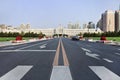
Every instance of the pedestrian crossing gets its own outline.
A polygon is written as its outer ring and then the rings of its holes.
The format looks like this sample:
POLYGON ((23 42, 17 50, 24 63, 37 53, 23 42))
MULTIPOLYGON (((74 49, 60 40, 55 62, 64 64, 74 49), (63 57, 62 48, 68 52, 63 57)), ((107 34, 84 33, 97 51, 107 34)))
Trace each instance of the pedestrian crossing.
POLYGON ((103 66, 89 66, 90 69, 102 80, 120 80, 120 77, 105 67, 103 66))
MULTIPOLYGON (((29 73, 30 70, 33 70, 31 69, 35 67, 31 65, 32 66, 17 65, 19 66, 17 66, 2 76, 1 75, 0 80, 21 80, 25 75, 29 73)), ((99 78, 99 80, 120 80, 120 76, 114 73, 114 72, 107 68, 103 66, 88 66, 89 69, 91 69, 89 70, 93 72, 94 76, 100 77, 99 78)), ((74 76, 73 76, 69 73, 72 73, 68 66, 53 66, 53 69, 50 75, 51 75, 49 79, 50 80, 57 80, 55 79, 60 80, 64 80, 62 79, 67 80, 74 80, 74 76)), ((84 80, 81 78, 79 79, 77 80, 84 80)), ((35 74, 34 72, 33 74, 35 74)))
POLYGON ((18 66, 16 67, 1 77, 0 80, 20 80, 30 69, 34 66, 18 66))

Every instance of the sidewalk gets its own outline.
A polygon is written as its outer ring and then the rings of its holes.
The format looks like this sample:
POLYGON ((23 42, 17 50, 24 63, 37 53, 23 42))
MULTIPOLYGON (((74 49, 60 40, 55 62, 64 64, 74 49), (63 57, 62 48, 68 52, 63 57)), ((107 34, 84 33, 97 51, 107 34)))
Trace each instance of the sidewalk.
POLYGON ((17 43, 13 43, 10 41, 6 41, 8 42, 0 42, 0 47, 12 45, 17 45, 26 43, 27 42, 17 43))
POLYGON ((0 47, 5 46, 13 45, 17 45, 22 44, 29 43, 37 41, 48 40, 45 38, 41 39, 36 39, 24 40, 21 42, 12 43, 12 41, 0 42, 0 47))

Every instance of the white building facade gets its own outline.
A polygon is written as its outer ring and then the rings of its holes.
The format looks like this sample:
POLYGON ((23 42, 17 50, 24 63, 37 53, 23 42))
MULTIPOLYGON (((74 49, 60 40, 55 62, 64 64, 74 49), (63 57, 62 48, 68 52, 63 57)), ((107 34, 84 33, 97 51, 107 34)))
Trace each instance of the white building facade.
POLYGON ((23 30, 21 27, 24 27, 22 26, 24 25, 20 26, 20 28, 14 28, 12 27, 8 29, 9 28, 5 28, 1 27, 3 28, 0 27, 0 32, 8 32, 6 33, 11 32, 19 32, 17 33, 25 32, 23 33, 31 32, 38 33, 38 34, 42 32, 44 34, 47 36, 53 36, 55 34, 67 34, 68 36, 72 36, 82 33, 83 34, 88 32, 91 33, 102 33, 102 31, 101 30, 91 29, 86 29, 88 28, 82 29, 71 29, 65 28, 61 26, 58 26, 60 27, 53 29, 55 28, 41 29, 30 29, 30 27, 28 28, 29 27, 25 28, 25 26, 23 30))

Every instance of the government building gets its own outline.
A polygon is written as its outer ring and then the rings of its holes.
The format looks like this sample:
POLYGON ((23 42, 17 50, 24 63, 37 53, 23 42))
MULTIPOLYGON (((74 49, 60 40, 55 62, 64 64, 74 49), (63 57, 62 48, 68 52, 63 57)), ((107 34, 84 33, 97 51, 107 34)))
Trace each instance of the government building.
POLYGON ((11 26, 8 26, 4 24, 1 24, 0 27, 0 32, 5 32, 9 33, 10 32, 16 32, 21 33, 22 32, 27 33, 28 32, 41 33, 41 32, 47 36, 53 36, 55 34, 67 34, 69 36, 74 36, 78 34, 82 33, 82 34, 90 32, 88 33, 100 33, 103 32, 99 29, 97 30, 94 28, 82 28, 84 29, 79 28, 79 24, 75 24, 74 26, 72 25, 73 26, 70 25, 66 28, 65 28, 61 25, 60 25, 56 28, 41 29, 32 29, 30 28, 30 24, 26 24, 25 26, 25 24, 21 24, 20 27, 15 28, 11 26))

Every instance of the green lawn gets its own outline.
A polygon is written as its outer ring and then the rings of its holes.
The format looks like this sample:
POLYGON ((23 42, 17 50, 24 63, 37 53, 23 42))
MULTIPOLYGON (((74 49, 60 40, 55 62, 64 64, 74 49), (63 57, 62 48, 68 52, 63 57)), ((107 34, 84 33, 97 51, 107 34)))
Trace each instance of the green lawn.
MULTIPOLYGON (((120 37, 106 37, 108 41, 109 40, 116 41, 120 42, 120 37)), ((100 37, 90 37, 94 40, 100 40, 100 37)))
MULTIPOLYGON (((17 38, 13 37, 0 37, 0 42, 7 41, 15 40, 17 38)), ((23 37, 23 40, 27 40, 31 38, 29 37, 23 37)))

